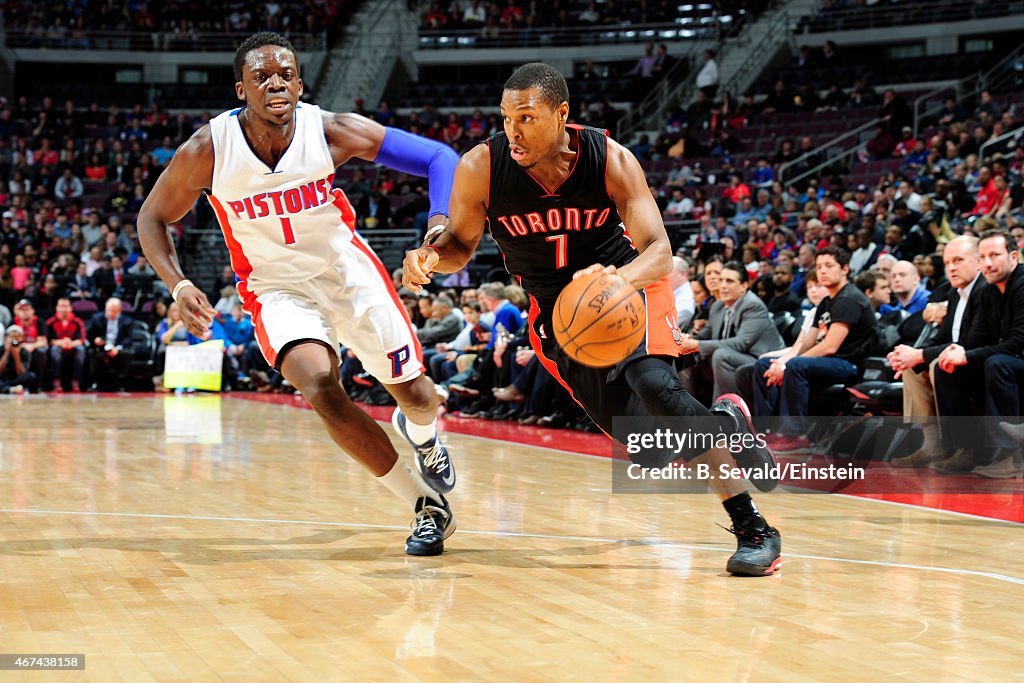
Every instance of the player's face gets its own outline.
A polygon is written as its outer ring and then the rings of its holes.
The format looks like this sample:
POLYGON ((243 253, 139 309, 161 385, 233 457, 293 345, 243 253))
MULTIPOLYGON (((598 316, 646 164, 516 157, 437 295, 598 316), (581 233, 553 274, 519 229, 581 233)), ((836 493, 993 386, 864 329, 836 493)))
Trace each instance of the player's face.
POLYGON ((268 45, 249 51, 246 55, 242 73, 242 80, 236 84, 236 93, 239 99, 245 101, 252 114, 270 123, 277 125, 283 125, 293 120, 295 107, 303 91, 303 87, 295 56, 289 49, 278 46, 268 45))
POLYGON ((542 97, 539 88, 531 88, 524 90, 507 90, 503 92, 500 108, 505 132, 509 141, 511 158, 523 168, 530 168, 553 153, 563 140, 568 112, 568 102, 563 102, 558 107, 554 107, 542 97))

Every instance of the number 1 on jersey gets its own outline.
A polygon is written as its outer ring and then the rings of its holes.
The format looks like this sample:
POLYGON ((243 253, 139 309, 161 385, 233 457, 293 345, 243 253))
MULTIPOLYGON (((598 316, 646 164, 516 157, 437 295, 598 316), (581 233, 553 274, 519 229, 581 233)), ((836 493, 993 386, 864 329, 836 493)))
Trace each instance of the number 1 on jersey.
POLYGON ((286 245, 290 245, 296 242, 290 219, 291 218, 283 217, 281 219, 282 228, 286 245))
POLYGON ((546 241, 552 242, 556 242, 556 268, 564 268, 567 264, 567 234, 561 234, 557 235, 552 235, 545 237, 546 241))

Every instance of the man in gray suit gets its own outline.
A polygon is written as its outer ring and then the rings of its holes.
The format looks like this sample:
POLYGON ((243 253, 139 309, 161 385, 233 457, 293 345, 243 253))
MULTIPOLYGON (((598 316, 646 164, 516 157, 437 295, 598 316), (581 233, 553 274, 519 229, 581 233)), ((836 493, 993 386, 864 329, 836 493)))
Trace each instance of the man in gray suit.
POLYGON ((683 339, 682 353, 698 353, 695 365, 680 371, 680 381, 692 396, 706 395, 707 384, 713 384, 713 397, 738 392, 735 374, 740 367, 753 364, 760 354, 782 349, 785 345, 766 306, 749 288, 749 275, 741 263, 731 262, 724 266, 721 274, 720 297, 710 308, 708 324, 694 338, 688 335, 683 339))

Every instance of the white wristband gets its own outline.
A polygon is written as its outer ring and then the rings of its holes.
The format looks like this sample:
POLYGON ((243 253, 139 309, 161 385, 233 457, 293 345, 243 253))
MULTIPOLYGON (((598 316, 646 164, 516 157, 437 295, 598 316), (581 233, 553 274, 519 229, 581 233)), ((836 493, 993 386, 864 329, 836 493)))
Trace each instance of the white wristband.
POLYGON ((191 280, 187 279, 183 279, 177 283, 173 289, 172 294, 172 299, 177 302, 178 295, 183 288, 187 286, 194 286, 191 280))

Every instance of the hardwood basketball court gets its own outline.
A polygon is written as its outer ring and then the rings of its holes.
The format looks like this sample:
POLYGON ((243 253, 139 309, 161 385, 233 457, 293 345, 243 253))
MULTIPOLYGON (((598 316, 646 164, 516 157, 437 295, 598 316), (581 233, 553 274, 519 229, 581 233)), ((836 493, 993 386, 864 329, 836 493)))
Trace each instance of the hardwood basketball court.
MULTIPOLYGON (((410 518, 387 491, 335 449, 301 398, 262 403, 239 396, 4 397, 0 406, 0 653, 85 653, 85 671, 0 673, 1 680, 163 681, 252 680, 437 681, 745 681, 926 679, 983 681, 1023 676, 1019 608, 1024 601, 1023 526, 1017 522, 842 495, 761 495, 756 498, 768 519, 783 532, 783 570, 763 579, 730 577, 723 569, 735 540, 716 525, 728 519, 712 495, 611 495, 611 463, 605 458, 566 452, 589 436, 449 419, 447 439, 457 463, 460 484, 450 499, 460 525, 442 558, 410 558, 402 552, 410 518), (456 433, 475 430, 498 439, 456 433), (546 442, 562 450, 516 442, 546 442)), ((1024 494, 1018 479, 995 501, 1019 520, 1024 494)), ((392 435, 404 458, 408 448, 392 435)))

